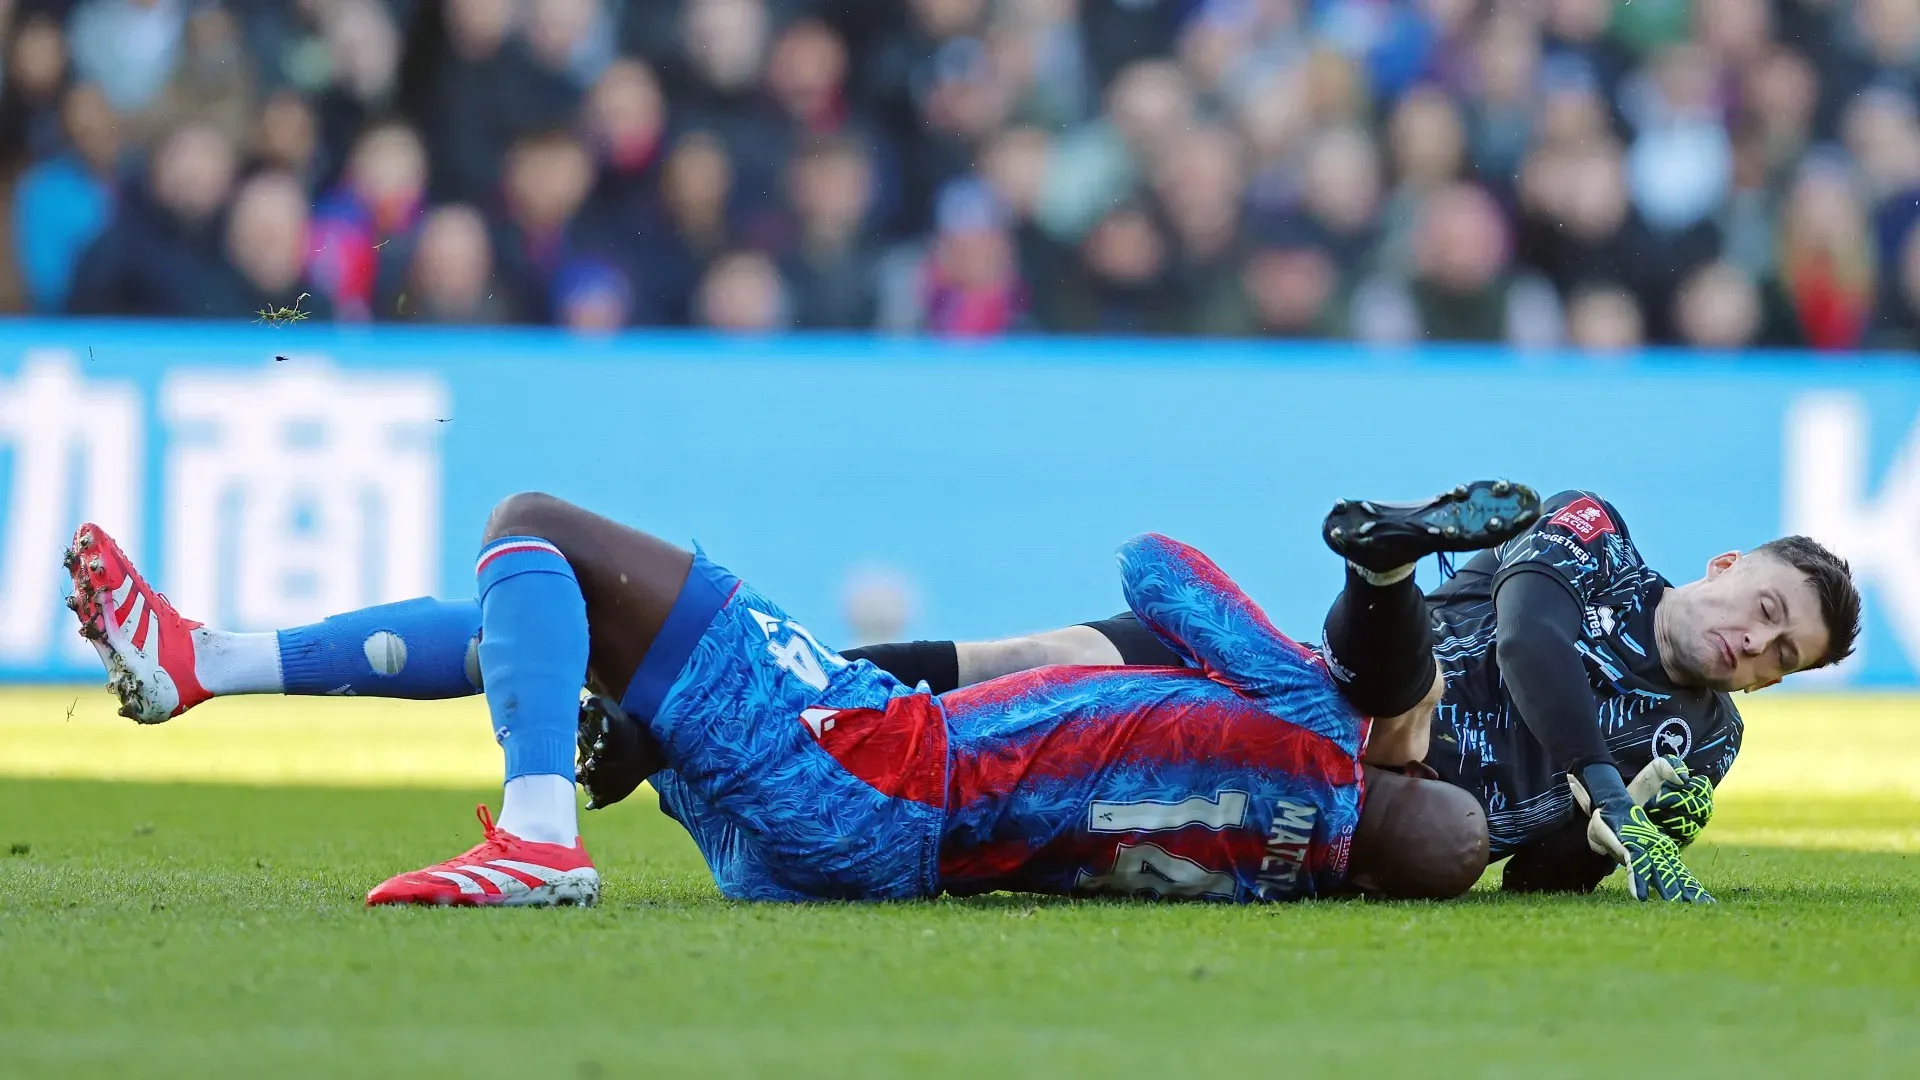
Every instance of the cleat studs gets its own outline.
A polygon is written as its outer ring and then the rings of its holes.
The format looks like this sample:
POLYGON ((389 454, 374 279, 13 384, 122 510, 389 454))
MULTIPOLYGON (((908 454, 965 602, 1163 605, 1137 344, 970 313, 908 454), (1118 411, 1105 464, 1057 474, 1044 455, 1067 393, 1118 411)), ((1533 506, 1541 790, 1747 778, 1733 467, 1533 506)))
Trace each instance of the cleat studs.
POLYGON ((1448 538, 1457 538, 1462 533, 1457 525, 1448 525, 1443 528, 1442 535, 1448 538))
POLYGON ((69 594, 65 599, 65 606, 71 611, 77 612, 79 607, 79 598, 77 594, 69 594))
POLYGON ((1486 526, 1487 530, 1492 531, 1499 531, 1503 529, 1506 523, 1502 518, 1496 516, 1488 519, 1486 526))
POLYGON ((96 557, 88 562, 88 570, 96 574, 103 574, 105 571, 104 561, 96 557))
POLYGON ((76 546, 80 549, 84 550, 92 547, 95 541, 94 534, 89 530, 81 533, 76 542, 76 546))
POLYGON ((1349 508, 1348 500, 1340 499, 1335 502, 1331 511, 1332 514, 1343 514, 1347 512, 1349 508))
POLYGON ((1329 530, 1328 535, 1328 539, 1334 543, 1342 543, 1346 538, 1346 529, 1336 526, 1329 530))
POLYGON ((1428 525, 1426 529, 1427 534, 1431 536, 1437 536, 1441 535, 1442 530, 1437 526, 1428 525))
POLYGON ((79 568, 79 558, 78 554, 75 550, 70 548, 64 551, 62 559, 62 565, 70 574, 79 568))
POLYGON ((1378 522, 1372 521, 1368 521, 1363 523, 1358 527, 1357 532, 1360 536, 1368 536, 1375 528, 1378 522))
POLYGON ((1512 484, 1506 480, 1495 481, 1491 487, 1491 494, 1497 497, 1504 497, 1508 495, 1512 492, 1512 484))
POLYGON ((1466 485, 1457 485, 1449 494, 1452 500, 1457 501, 1465 501, 1469 496, 1470 492, 1466 485))
POLYGON ((1362 511, 1371 516, 1377 516, 1379 512, 1375 506, 1370 502, 1366 501, 1362 501, 1359 505, 1362 511))

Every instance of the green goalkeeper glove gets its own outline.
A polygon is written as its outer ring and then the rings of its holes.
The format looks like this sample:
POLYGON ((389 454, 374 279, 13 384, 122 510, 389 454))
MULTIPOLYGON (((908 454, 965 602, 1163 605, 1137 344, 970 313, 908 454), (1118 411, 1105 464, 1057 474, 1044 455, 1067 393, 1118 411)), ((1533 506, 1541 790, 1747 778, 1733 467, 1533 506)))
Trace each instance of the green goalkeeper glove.
POLYGON ((1669 755, 1655 758, 1627 785, 1632 801, 1645 808, 1649 821, 1683 848, 1691 843, 1705 827, 1712 815, 1714 788, 1709 778, 1701 774, 1693 774, 1681 758, 1669 755))
POLYGON ((1609 855, 1628 869, 1629 890, 1637 900, 1646 901, 1651 895, 1668 902, 1711 903, 1715 901, 1683 863, 1678 843, 1652 823, 1643 807, 1634 801, 1616 767, 1606 762, 1585 767, 1578 778, 1569 773, 1568 782, 1582 813, 1590 815, 1587 836, 1590 847, 1598 853, 1609 855))

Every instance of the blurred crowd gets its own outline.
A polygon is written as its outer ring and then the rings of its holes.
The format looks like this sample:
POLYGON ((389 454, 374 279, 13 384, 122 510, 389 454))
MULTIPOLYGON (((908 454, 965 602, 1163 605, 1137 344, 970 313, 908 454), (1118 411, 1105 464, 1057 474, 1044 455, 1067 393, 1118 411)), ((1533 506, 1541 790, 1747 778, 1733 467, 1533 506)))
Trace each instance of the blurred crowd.
POLYGON ((278 314, 347 321, 711 327, 741 331, 839 327, 971 336, 1027 331, 1456 340, 1613 350, 1669 341, 1716 348, 1913 349, 1920 330, 1920 0, 862 0, 0 0, 5 96, 0 101, 0 179, 7 202, 0 297, 11 310, 225 318, 278 314))

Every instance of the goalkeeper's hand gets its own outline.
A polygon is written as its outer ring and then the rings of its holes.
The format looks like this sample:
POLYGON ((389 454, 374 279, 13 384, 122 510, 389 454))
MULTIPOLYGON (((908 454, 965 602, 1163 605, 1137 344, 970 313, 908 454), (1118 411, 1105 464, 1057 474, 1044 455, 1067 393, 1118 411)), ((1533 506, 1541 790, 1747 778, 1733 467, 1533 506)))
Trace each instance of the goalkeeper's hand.
POLYGON ((1645 809, 1634 800, 1616 767, 1607 762, 1584 767, 1579 777, 1569 774, 1569 786, 1583 813, 1590 815, 1586 838, 1594 851, 1609 855, 1628 869, 1629 892, 1640 901, 1654 896, 1663 901, 1698 903, 1715 902, 1682 861, 1679 844, 1651 822, 1645 809))
POLYGON ((1669 755, 1655 758, 1627 785, 1632 801, 1644 808, 1650 821, 1683 848, 1691 843, 1706 826, 1712 815, 1714 790, 1712 782, 1704 774, 1693 774, 1681 758, 1669 755))

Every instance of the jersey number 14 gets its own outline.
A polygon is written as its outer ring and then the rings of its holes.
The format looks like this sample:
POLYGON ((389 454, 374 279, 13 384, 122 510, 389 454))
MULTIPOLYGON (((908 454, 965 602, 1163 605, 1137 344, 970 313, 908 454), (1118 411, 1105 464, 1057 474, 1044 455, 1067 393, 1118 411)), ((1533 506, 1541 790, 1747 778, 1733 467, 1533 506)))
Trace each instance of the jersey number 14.
MULTIPOLYGON (((1097 876, 1083 873, 1076 885, 1081 890, 1157 896, 1232 899, 1236 894, 1237 881, 1232 874, 1215 871, 1155 843, 1117 844, 1112 871, 1097 876)), ((1213 830, 1244 827, 1249 797, 1244 791, 1222 789, 1212 799, 1196 796, 1177 803, 1144 801, 1126 803, 1094 802, 1088 810, 1089 832, 1160 832, 1200 825, 1213 830)))
POLYGON ((767 650, 777 665, 814 690, 825 690, 829 680, 825 667, 841 668, 848 666, 848 661, 821 645, 804 627, 790 619, 782 620, 749 608, 750 614, 767 638, 767 650), (784 628, 790 634, 784 641, 776 640, 776 630, 784 628))

